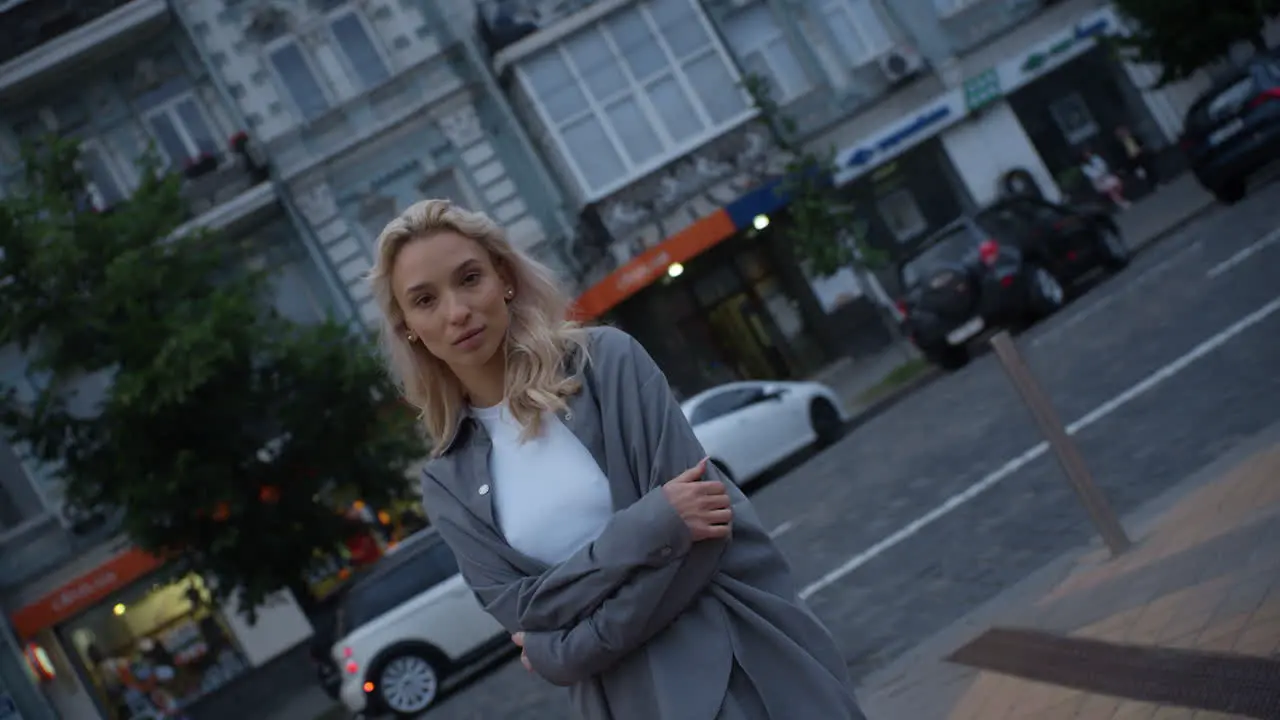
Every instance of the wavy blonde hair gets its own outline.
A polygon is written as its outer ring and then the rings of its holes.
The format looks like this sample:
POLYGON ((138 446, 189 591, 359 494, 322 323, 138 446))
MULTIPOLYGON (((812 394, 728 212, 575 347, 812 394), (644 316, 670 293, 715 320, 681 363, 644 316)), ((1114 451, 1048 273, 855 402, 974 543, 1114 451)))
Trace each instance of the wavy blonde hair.
POLYGON ((425 432, 434 445, 432 455, 438 456, 451 436, 467 402, 466 393, 453 371, 420 343, 408 343, 404 315, 391 286, 391 272, 404 245, 450 230, 475 241, 487 252, 496 270, 511 283, 516 293, 508 306, 511 320, 504 344, 505 362, 504 399, 512 415, 524 428, 522 438, 534 437, 541 429, 543 413, 567 409, 566 399, 581 388, 576 376, 586 361, 586 336, 580 325, 567 319, 570 302, 551 270, 510 244, 503 229, 487 215, 458 207, 445 199, 426 199, 413 204, 385 226, 376 242, 376 262, 367 277, 381 312, 380 339, 388 367, 407 400, 419 410, 425 432), (577 348, 578 366, 567 369, 564 358, 577 348))

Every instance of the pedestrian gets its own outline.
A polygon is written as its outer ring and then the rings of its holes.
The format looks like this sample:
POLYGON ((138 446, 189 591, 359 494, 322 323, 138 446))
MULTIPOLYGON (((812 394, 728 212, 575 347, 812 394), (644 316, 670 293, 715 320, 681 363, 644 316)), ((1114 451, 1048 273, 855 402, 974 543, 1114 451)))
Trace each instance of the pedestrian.
POLYGON ((1104 159, 1087 147, 1082 152, 1082 161, 1081 170, 1090 181, 1096 192, 1108 198, 1121 209, 1127 209, 1131 204, 1123 194, 1123 184, 1104 159))
POLYGON ((553 684, 570 687, 571 701, 587 720, 755 720, 802 718, 865 720, 852 693, 845 662, 833 638, 801 600, 787 563, 771 541, 745 495, 708 460, 658 366, 636 340, 615 328, 583 328, 566 319, 569 303, 547 269, 515 248, 490 218, 441 200, 423 200, 390 222, 379 236, 370 282, 382 316, 383 349, 407 399, 418 409, 433 448, 423 471, 422 496, 431 521, 456 555, 463 576, 486 610, 512 635, 527 669, 553 684))
POLYGON ((1121 125, 1115 129, 1115 134, 1124 151, 1128 171, 1146 183, 1153 185, 1158 184, 1159 180, 1153 170, 1150 153, 1133 134, 1127 126, 1121 125))

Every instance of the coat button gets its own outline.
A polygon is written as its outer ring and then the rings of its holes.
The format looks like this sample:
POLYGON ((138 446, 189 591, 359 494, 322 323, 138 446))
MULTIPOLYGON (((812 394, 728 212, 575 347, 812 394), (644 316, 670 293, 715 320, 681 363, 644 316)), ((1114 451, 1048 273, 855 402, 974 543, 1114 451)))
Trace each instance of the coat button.
POLYGON ((573 417, 573 415, 572 411, 566 411, 564 415, 565 420, 568 421, 572 421, 573 417))
POLYGON ((488 494, 490 489, 488 483, 480 486, 478 490, 479 494, 483 496, 488 494))

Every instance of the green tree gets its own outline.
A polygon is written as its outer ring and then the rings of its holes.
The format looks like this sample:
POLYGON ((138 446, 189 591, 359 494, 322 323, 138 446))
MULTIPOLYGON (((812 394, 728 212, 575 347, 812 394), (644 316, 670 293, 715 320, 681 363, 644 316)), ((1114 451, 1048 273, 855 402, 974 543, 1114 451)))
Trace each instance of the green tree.
POLYGON ((186 216, 177 178, 143 167, 141 185, 130 199, 101 214, 87 204, 74 143, 55 139, 27 152, 25 191, 0 201, 0 344, 22 350, 38 389, 33 397, 10 385, 0 386, 0 425, 62 482, 69 511, 81 517, 110 517, 141 549, 183 562, 212 581, 220 598, 240 588, 242 604, 253 609, 274 590, 302 588, 305 573, 346 538, 351 526, 335 509, 361 498, 376 507, 411 494, 407 466, 425 454, 424 445, 366 339, 334 320, 305 326, 286 321, 266 301, 267 277, 248 271, 246 259, 255 249, 231 238, 200 231, 176 233, 186 216), (99 400, 76 390, 95 378, 105 390, 99 400))
MULTIPOLYGON (((787 199, 788 221, 782 231, 798 260, 818 277, 827 277, 844 268, 852 269, 863 288, 871 287, 872 271, 888 268, 891 258, 887 252, 868 244, 866 236, 867 228, 833 183, 836 168, 834 149, 820 154, 803 146, 795 119, 784 112, 772 97, 769 82, 756 74, 744 77, 744 86, 772 131, 774 142, 787 157, 779 190, 787 199)), ((875 299, 871 298, 886 329, 899 347, 907 345, 894 314, 875 299)))
POLYGON ((1135 21, 1131 34, 1119 40, 1121 47, 1142 62, 1161 65, 1162 73, 1158 85, 1162 86, 1189 77, 1201 68, 1227 57, 1231 47, 1242 42, 1251 43, 1260 50, 1265 50, 1266 44, 1262 34, 1265 21, 1280 14, 1280 0, 1239 0, 1235 2, 1223 2, 1219 0, 1116 0, 1115 4, 1124 15, 1135 21))

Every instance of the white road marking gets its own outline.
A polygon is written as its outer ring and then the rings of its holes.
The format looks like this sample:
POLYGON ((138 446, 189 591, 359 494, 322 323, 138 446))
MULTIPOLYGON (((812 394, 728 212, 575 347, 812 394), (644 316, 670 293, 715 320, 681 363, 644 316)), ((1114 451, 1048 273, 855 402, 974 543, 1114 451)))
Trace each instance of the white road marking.
MULTIPOLYGON (((806 599, 832 585, 890 549, 917 534, 922 530, 1010 476, 1048 451, 1046 442, 1040 442, 961 492, 949 498, 945 502, 891 535, 837 567, 800 591, 800 598, 806 599)), ((1206 340, 1129 388, 1068 425, 1067 432, 1073 435, 1113 413, 1120 408, 1224 345, 1233 338, 1280 311, 1279 296, 1206 340)))
POLYGON ((1264 249, 1280 241, 1280 227, 1260 238, 1250 245, 1236 253, 1226 260, 1214 266, 1207 271, 1207 277, 1214 278, 1237 266, 1264 249))
POLYGON ((768 536, 773 539, 775 539, 794 528, 794 523, 791 521, 785 521, 768 532, 768 536))

